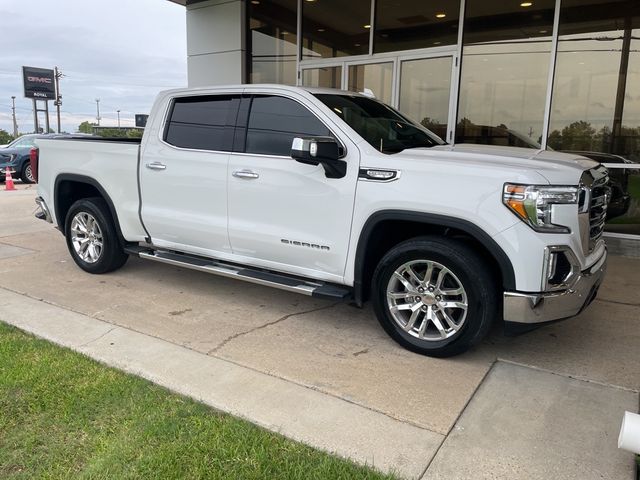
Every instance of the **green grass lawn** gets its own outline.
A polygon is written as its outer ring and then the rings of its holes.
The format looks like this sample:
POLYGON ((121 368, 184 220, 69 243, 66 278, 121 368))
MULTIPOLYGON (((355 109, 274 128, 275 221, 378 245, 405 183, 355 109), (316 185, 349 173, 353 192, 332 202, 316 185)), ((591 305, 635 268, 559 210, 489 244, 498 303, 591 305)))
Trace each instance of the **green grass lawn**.
POLYGON ((285 479, 374 479, 391 478, 287 439, 168 391, 147 381, 104 366, 81 355, 39 339, 0 323, 0 478, 146 478, 285 479))

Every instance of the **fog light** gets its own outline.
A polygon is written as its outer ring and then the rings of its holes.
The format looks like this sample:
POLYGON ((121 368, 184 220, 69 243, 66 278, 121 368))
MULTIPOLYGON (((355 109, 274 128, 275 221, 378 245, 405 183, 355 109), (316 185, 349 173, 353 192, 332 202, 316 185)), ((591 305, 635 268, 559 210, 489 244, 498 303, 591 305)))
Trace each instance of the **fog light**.
POLYGON ((560 246, 558 247, 547 247, 545 254, 545 263, 543 277, 544 281, 543 290, 563 290, 571 287, 575 277, 579 270, 579 264, 573 252, 567 246, 560 246))

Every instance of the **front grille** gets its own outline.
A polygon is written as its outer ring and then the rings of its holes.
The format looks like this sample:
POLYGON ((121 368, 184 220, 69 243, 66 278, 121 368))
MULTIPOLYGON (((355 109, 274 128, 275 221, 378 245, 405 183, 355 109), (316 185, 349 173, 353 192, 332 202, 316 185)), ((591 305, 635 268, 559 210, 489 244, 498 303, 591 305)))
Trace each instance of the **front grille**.
POLYGON ((584 172, 582 179, 582 189, 584 193, 581 197, 581 211, 588 215, 589 220, 588 225, 588 251, 591 252, 603 234, 605 225, 608 203, 610 196, 609 179, 607 170, 603 165, 584 172))

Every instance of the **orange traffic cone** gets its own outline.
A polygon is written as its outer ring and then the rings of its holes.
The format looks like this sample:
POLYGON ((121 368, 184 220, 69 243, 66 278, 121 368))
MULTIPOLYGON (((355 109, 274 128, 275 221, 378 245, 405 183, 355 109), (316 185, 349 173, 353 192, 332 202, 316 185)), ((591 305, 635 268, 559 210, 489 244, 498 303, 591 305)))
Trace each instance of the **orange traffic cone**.
POLYGON ((8 191, 12 190, 16 190, 11 174, 10 166, 6 168, 5 183, 5 190, 8 191))

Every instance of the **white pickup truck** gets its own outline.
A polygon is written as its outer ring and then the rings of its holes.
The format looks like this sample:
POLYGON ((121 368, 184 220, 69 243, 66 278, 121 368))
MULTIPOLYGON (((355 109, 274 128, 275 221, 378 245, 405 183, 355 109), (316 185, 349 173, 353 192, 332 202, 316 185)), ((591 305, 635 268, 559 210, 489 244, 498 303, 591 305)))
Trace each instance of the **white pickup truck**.
POLYGON ((38 139, 31 161, 38 179, 38 217, 54 223, 64 235, 71 255, 80 268, 91 273, 105 273, 121 267, 130 255, 324 298, 349 300, 360 306, 370 298, 379 322, 392 338, 411 351, 433 356, 456 355, 481 341, 495 319, 503 319, 508 333, 576 315, 594 299, 606 269, 606 249, 602 234, 609 194, 607 169, 583 157, 539 150, 444 144, 437 136, 375 99, 345 91, 266 85, 167 90, 157 96, 142 141, 95 139, 38 139))

